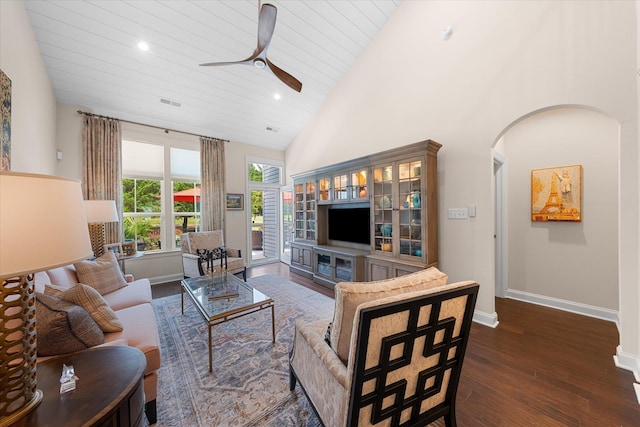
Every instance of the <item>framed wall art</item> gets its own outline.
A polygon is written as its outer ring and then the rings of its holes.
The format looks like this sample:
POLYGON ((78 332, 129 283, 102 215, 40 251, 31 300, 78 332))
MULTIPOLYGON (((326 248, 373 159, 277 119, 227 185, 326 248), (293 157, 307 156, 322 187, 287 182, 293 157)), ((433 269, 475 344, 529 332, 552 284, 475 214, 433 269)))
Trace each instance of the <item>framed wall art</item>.
POLYGON ((115 254, 117 258, 124 255, 123 250, 121 243, 111 243, 113 244, 108 244, 104 245, 104 249, 105 253, 108 251, 110 251, 115 254))
POLYGON ((244 195, 237 193, 227 193, 226 198, 226 202, 227 210, 244 210, 244 195))
POLYGON ((571 165, 537 169, 532 169, 531 174, 531 218, 533 222, 556 221, 565 221, 580 222, 582 218, 582 165, 571 165))
POLYGON ((10 171, 11 155, 11 81, 5 73, 0 69, 0 171, 10 171))

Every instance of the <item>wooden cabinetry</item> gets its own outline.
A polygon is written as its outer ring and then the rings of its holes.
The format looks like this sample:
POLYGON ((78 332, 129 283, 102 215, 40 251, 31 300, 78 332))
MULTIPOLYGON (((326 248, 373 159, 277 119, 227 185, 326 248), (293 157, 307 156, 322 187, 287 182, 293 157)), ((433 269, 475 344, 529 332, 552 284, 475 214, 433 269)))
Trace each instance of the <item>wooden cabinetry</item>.
POLYGON ((336 262, 356 261, 336 258, 334 248, 360 250, 366 259, 364 270, 364 278, 357 274, 349 280, 376 280, 394 277, 438 264, 437 153, 442 145, 430 140, 417 143, 301 174, 294 177, 295 199, 295 240, 292 244, 292 269, 312 274, 318 281, 331 285, 344 279, 337 272, 336 262), (370 239, 369 244, 354 241, 342 243, 341 239, 333 237, 329 240, 328 209, 353 208, 364 208, 370 211, 369 221, 370 239), (309 266, 309 250, 313 252, 309 266))
POLYGON ((348 203, 369 202, 368 178, 370 166, 368 165, 356 166, 351 168, 334 171, 328 171, 319 175, 317 180, 318 186, 318 204, 341 204, 348 203))
POLYGON ((313 245, 301 242, 291 242, 291 269, 295 272, 311 277, 313 274, 313 245))
POLYGON ((368 251, 332 246, 316 246, 313 251, 314 255, 314 281, 329 287, 333 287, 336 283, 344 281, 365 281, 365 258, 369 253, 368 251))
POLYGON ((379 280, 406 274, 426 267, 438 265, 438 216, 437 193, 437 153, 442 145, 430 140, 412 145, 374 163, 372 170, 372 208, 373 213, 371 254, 367 263, 367 280, 379 280))
POLYGON ((316 241, 317 214, 316 205, 316 184, 315 179, 309 179, 294 185, 294 204, 295 230, 294 234, 296 239, 302 239, 310 241, 316 241))

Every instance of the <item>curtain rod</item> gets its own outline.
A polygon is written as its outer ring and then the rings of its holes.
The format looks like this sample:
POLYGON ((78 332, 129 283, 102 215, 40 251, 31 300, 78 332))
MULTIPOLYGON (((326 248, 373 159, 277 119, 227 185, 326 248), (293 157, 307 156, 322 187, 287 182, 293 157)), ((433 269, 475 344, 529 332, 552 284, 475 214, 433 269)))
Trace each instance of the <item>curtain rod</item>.
POLYGON ((138 125, 159 129, 163 130, 167 133, 172 132, 180 133, 193 136, 211 138, 220 141, 226 142, 230 142, 229 140, 201 135, 183 131, 176 130, 158 126, 150 125, 138 122, 130 121, 107 116, 95 114, 78 110, 77 109, 77 113, 83 115, 93 117, 97 117, 112 120, 116 120, 122 122, 138 125))

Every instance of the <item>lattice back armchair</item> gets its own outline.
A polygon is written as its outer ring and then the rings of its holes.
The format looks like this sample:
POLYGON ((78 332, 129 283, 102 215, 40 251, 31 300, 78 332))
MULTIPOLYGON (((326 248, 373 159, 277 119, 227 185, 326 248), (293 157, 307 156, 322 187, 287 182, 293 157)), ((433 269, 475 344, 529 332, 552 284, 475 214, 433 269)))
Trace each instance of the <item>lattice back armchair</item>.
POLYGON ((478 291, 479 285, 473 282, 462 282, 446 285, 446 276, 434 268, 386 281, 363 283, 341 283, 336 286, 336 307, 330 331, 326 330, 328 320, 308 323, 302 320, 297 320, 290 360, 290 386, 292 390, 299 383, 326 427, 351 426, 424 426, 443 417, 447 426, 455 426, 455 399, 478 291))
POLYGON ((234 274, 242 272, 244 281, 246 281, 246 267, 245 262, 239 249, 226 248, 224 244, 224 239, 222 230, 214 230, 216 231, 194 232, 182 233, 180 236, 181 242, 183 270, 184 277, 196 277, 220 271, 223 267, 229 272, 234 274))

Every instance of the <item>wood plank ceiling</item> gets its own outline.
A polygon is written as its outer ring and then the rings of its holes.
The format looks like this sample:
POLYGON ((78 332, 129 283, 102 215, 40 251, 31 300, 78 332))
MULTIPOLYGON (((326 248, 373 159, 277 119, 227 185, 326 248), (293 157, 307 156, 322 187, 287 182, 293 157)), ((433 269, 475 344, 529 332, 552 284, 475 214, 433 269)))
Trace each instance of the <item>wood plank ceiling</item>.
POLYGON ((303 82, 302 93, 295 92, 269 73, 250 66, 200 67, 200 63, 241 60, 251 55, 257 44, 258 0, 190 1, 127 1, 26 0, 25 5, 58 102, 85 108, 97 114, 282 150, 288 146, 398 6, 401 0, 291 0, 271 1, 278 9, 277 23, 268 54, 269 60, 303 82), (148 42, 149 50, 145 52, 136 47, 140 41, 148 42), (273 99, 276 93, 280 94, 281 100, 273 99))

